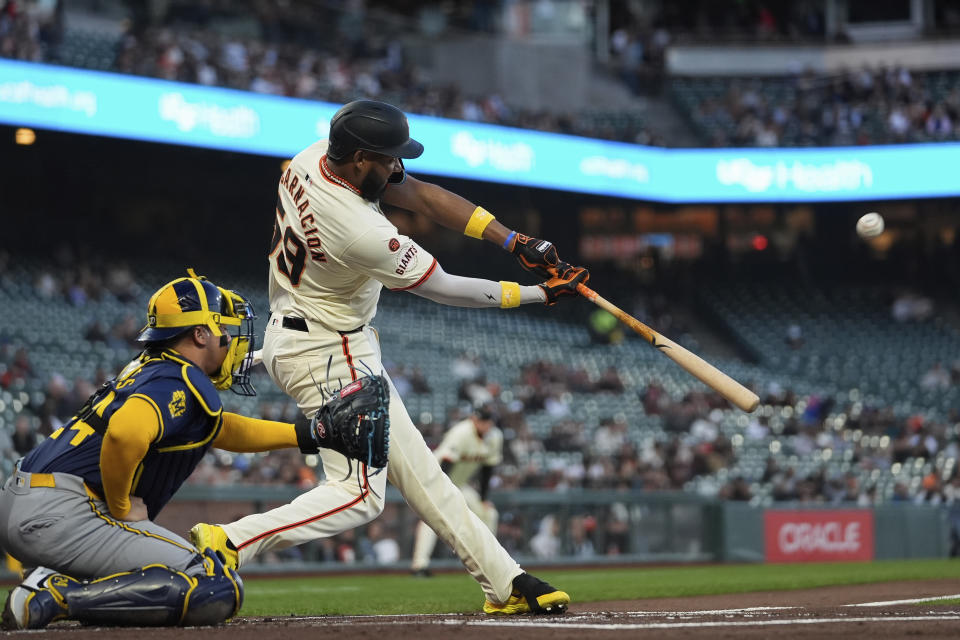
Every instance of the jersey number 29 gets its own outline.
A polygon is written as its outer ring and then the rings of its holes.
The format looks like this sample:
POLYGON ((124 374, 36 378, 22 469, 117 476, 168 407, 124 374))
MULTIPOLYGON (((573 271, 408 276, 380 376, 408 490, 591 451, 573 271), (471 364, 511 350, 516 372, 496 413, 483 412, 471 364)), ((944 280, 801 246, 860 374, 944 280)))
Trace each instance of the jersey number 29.
POLYGON ((281 233, 281 225, 278 219, 275 224, 273 237, 271 243, 270 254, 276 253, 275 259, 278 270, 287 277, 293 286, 298 286, 300 282, 306 263, 307 249, 302 242, 293 232, 291 228, 287 226, 281 233), (281 250, 277 250, 282 243, 281 250))

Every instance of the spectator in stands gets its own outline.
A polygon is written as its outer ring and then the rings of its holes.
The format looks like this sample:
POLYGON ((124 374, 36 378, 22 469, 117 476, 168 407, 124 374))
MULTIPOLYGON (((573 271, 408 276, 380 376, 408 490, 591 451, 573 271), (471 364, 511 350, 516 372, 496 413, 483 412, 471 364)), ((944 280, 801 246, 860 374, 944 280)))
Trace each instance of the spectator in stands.
POLYGON ((561 541, 559 535, 559 522, 556 516, 548 514, 542 518, 539 524, 537 532, 529 541, 530 549, 534 556, 542 560, 547 560, 555 558, 560 555, 561 547, 561 541))
POLYGON ((934 469, 923 477, 920 491, 915 494, 912 501, 916 504, 924 504, 939 505, 946 501, 938 472, 934 469))
POLYGON ((950 374, 943 366, 940 361, 934 363, 932 367, 923 375, 920 381, 920 386, 925 389, 930 390, 943 390, 949 388, 951 384, 951 379, 950 374))
POLYGON ((14 424, 14 431, 12 437, 12 445, 17 454, 21 456, 25 455, 38 444, 38 438, 32 423, 31 416, 22 412, 17 417, 14 424))
POLYGON ((792 323, 787 327, 785 340, 786 344, 792 349, 799 349, 803 346, 805 341, 803 335, 802 329, 797 323, 792 323))
POLYGON ((592 452, 601 456, 611 456, 618 452, 620 452, 627 442, 627 426, 626 419, 622 416, 617 416, 617 418, 606 418, 601 421, 599 427, 595 430, 592 442, 592 452))
POLYGON ((380 565, 399 563, 400 559, 400 549, 397 540, 389 532, 384 523, 390 519, 388 513, 384 520, 376 520, 368 524, 366 531, 366 542, 365 546, 369 548, 368 552, 364 554, 364 559, 380 565))
POLYGON ((26 348, 20 346, 14 353, 12 360, 8 366, 6 371, 0 375, 0 387, 5 389, 11 387, 18 381, 22 381, 33 376, 33 368, 30 362, 26 348))
POLYGON ((569 530, 570 549, 568 554, 578 558, 591 558, 596 555, 596 551, 594 543, 591 537, 596 528, 596 520, 591 516, 585 516, 577 515, 570 518, 568 526, 569 530))
POLYGON ((631 532, 629 510, 623 503, 618 502, 610 506, 605 522, 606 526, 605 535, 606 544, 604 554, 610 556, 625 553, 630 549, 630 536, 631 532))
POLYGON ((594 386, 594 391, 601 392, 605 392, 617 394, 622 393, 625 389, 623 382, 616 367, 612 365, 606 368, 601 375, 594 386))

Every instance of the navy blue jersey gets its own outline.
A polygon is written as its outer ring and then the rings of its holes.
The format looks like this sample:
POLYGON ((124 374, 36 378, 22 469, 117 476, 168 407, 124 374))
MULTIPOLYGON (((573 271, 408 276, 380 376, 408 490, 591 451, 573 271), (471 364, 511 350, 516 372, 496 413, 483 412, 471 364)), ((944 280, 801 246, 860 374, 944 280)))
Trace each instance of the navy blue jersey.
POLYGON ((62 472, 80 476, 94 490, 103 495, 100 462, 103 428, 96 427, 108 424, 111 416, 131 397, 148 400, 158 416, 160 431, 135 473, 131 494, 142 498, 152 519, 172 497, 202 458, 219 432, 222 424, 222 403, 210 377, 192 363, 171 350, 149 356, 145 355, 134 361, 96 397, 88 412, 72 419, 26 456, 20 466, 24 471, 38 473, 62 472))

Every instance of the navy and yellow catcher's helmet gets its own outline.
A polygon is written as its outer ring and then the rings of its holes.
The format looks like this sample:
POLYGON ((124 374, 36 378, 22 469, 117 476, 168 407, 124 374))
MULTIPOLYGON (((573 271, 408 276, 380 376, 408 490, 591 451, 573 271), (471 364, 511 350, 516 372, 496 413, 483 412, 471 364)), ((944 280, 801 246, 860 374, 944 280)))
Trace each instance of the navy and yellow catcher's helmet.
POLYGON ((217 388, 221 390, 230 389, 240 395, 257 395, 249 379, 254 349, 253 321, 256 317, 252 305, 238 293, 219 287, 202 276, 197 276, 192 269, 188 269, 188 277, 179 278, 168 283, 155 292, 148 303, 147 325, 138 336, 137 341, 148 343, 162 342, 174 338, 199 325, 207 326, 215 336, 220 336, 223 345, 230 339, 229 350, 219 370, 210 376, 217 388), (236 335, 226 336, 220 326, 237 327, 236 335))

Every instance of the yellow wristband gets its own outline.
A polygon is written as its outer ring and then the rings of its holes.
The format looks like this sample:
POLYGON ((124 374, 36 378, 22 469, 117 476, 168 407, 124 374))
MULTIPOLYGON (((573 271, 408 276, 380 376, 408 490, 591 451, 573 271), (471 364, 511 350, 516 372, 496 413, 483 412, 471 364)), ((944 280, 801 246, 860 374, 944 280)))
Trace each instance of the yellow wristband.
POLYGON ((496 217, 483 208, 478 206, 473 212, 464 230, 464 235, 474 238, 481 239, 483 232, 486 228, 496 217))
POLYGON ((518 307, 521 303, 521 294, 520 285, 515 282, 500 281, 501 289, 501 303, 500 307, 504 309, 518 307))

